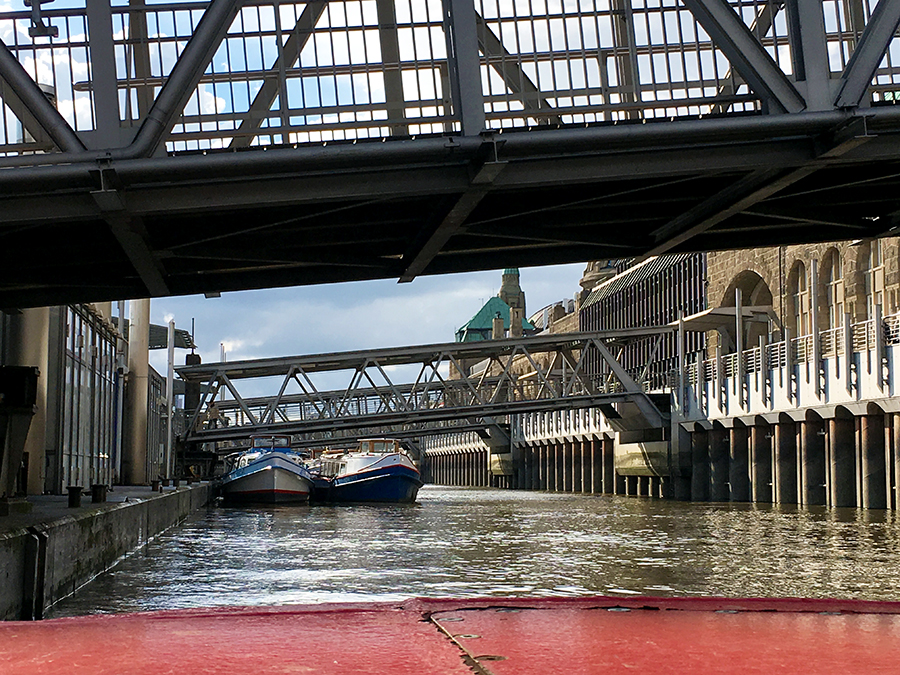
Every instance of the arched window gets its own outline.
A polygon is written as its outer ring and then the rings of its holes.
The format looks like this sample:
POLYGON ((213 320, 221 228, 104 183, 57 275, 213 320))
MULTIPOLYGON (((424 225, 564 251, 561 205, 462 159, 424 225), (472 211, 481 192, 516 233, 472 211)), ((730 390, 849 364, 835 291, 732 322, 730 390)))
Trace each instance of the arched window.
POLYGON ((794 267, 789 278, 792 324, 797 336, 807 335, 810 331, 810 299, 805 265, 801 262, 797 262, 794 267))
POLYGON ((864 290, 866 300, 866 319, 874 318, 874 309, 876 305, 883 305, 884 295, 884 266, 882 250, 882 244, 880 239, 873 239, 868 246, 868 251, 864 253, 862 266, 864 290))
POLYGON ((843 325, 844 315, 844 285, 842 269, 842 260, 837 250, 832 249, 826 258, 823 273, 825 284, 825 296, 827 327, 829 329, 837 328, 843 325))

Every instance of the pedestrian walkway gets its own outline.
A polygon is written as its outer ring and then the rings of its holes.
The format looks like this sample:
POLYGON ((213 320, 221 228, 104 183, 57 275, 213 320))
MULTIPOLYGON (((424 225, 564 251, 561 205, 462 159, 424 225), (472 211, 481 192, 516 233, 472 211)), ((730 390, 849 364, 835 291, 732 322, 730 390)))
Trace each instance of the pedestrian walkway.
MULTIPOLYGON (((26 500, 33 506, 29 513, 14 513, 7 516, 0 516, 0 535, 24 529, 33 526, 53 522, 67 516, 75 516, 87 513, 94 513, 114 508, 116 504, 152 499, 161 493, 152 491, 151 486, 114 486, 107 490, 106 502, 92 503, 90 489, 85 489, 79 507, 69 507, 69 499, 67 495, 29 495, 26 500)), ((185 486, 176 487, 161 487, 163 493, 169 493, 179 490, 187 490, 185 486)))

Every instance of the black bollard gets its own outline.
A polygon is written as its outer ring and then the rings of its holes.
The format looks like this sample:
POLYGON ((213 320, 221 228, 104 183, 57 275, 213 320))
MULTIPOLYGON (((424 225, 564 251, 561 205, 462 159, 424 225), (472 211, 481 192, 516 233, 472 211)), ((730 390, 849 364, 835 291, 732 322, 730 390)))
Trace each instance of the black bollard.
POLYGON ((178 488, 180 484, 180 479, 176 478, 175 477, 172 481, 173 487, 178 488))
POLYGON ((82 486, 67 486, 68 494, 68 508, 77 508, 81 506, 82 486))
POLYGON ((151 483, 151 491, 154 492, 161 492, 161 487, 160 480, 152 480, 151 483))
POLYGON ((91 491, 92 503, 103 503, 107 501, 107 485, 103 484, 95 484, 91 486, 91 491))

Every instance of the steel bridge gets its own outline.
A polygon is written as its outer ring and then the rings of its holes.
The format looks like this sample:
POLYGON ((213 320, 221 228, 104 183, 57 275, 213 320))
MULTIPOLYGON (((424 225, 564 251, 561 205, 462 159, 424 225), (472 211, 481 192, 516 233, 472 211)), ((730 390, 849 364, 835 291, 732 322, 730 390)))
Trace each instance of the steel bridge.
POLYGON ((462 429, 497 429, 506 415, 543 410, 601 407, 609 416, 640 416, 648 426, 662 426, 665 417, 644 385, 647 373, 628 374, 616 360, 616 352, 629 341, 671 333, 671 327, 508 338, 472 343, 453 343, 186 366, 176 369, 181 378, 200 389, 199 404, 192 410, 183 441, 189 444, 218 441, 241 442, 256 433, 293 434, 297 445, 334 443, 368 434, 423 435, 462 429), (240 393, 248 388, 278 391, 275 395, 249 397, 240 393), (628 404, 630 413, 616 412, 616 404, 628 404), (333 388, 336 381, 347 382, 342 389, 333 388))
POLYGON ((894 0, 229 0, 196 1, 78 0, 58 8, 33 0, 28 8, 0 14, 0 308, 381 278, 410 281, 418 275, 758 245, 872 237, 895 231, 900 210, 900 40, 900 4, 894 0))

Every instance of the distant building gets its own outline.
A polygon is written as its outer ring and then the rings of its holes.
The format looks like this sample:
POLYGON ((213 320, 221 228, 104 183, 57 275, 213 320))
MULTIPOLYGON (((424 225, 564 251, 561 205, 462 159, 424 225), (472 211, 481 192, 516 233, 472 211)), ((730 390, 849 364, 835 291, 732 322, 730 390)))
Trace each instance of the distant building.
POLYGON ((503 271, 501 287, 497 296, 491 297, 471 319, 456 331, 456 341, 461 343, 492 339, 494 318, 503 319, 503 336, 519 334, 528 335, 535 332, 535 326, 525 318, 525 295, 519 284, 519 271, 515 268, 509 268, 503 271))
MULTIPOLYGON (((581 284, 589 293, 582 300, 579 310, 581 331, 594 331, 661 326, 707 309, 706 276, 706 254, 686 253, 651 258, 636 265, 617 260, 615 266, 603 265, 603 270, 618 269, 620 273, 599 275, 596 263, 588 263, 581 284), (600 282, 591 288, 589 282, 598 278, 600 282)), ((617 358, 636 381, 648 384, 651 389, 666 387, 669 372, 678 367, 676 339, 674 333, 661 338, 649 337, 628 345, 617 358)), ((692 330, 686 337, 688 351, 704 349, 706 342, 706 333, 692 330)), ((599 363, 592 368, 602 369, 599 363)))

